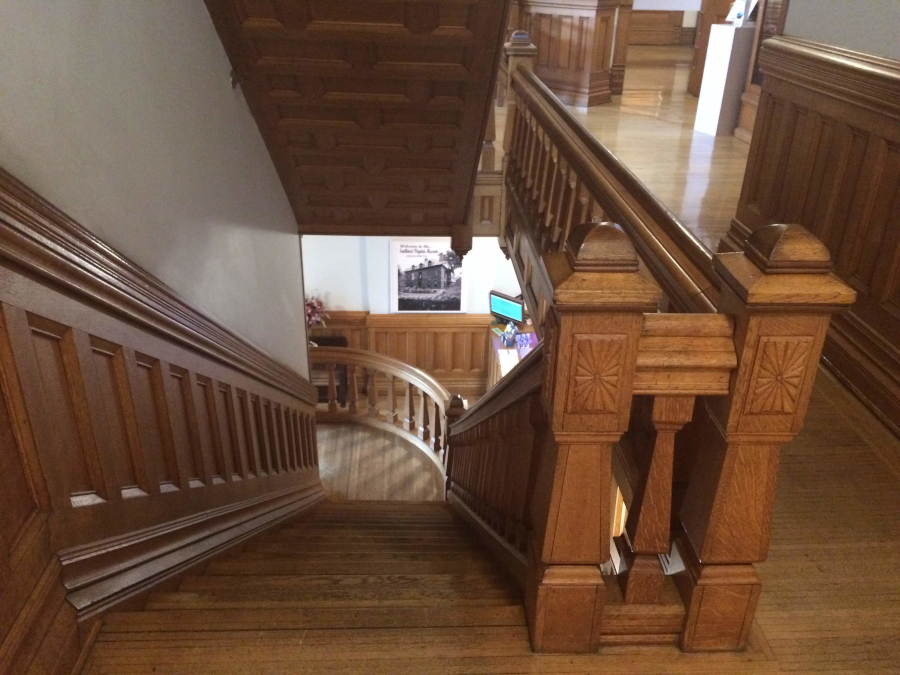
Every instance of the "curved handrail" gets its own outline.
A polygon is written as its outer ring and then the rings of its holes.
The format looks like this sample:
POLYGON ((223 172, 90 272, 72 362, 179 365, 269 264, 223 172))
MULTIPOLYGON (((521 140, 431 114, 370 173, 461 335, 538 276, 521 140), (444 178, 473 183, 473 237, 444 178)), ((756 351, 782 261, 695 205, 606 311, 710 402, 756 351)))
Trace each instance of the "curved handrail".
POLYGON ((400 435, 424 451, 443 473, 447 433, 447 411, 451 406, 451 393, 429 374, 402 361, 370 351, 339 347, 310 347, 310 361, 313 366, 323 366, 328 375, 327 409, 317 409, 317 418, 324 422, 348 422, 365 424, 400 435), (347 393, 340 401, 337 377, 339 366, 346 369, 347 393), (402 381, 403 406, 398 409, 395 380, 402 381), (384 384, 387 406, 382 410, 380 393, 381 378, 386 378, 384 384), (365 389, 361 392, 358 374, 361 369, 364 374, 365 389), (366 397, 364 404, 360 405, 360 393, 366 397))
POLYGON ((520 65, 511 79, 517 98, 540 123, 542 132, 554 143, 573 171, 609 216, 629 233, 643 259, 659 282, 668 289, 682 311, 715 312, 719 282, 712 268, 713 254, 624 164, 585 128, 534 73, 520 65), (677 257, 671 251, 684 254, 677 257))

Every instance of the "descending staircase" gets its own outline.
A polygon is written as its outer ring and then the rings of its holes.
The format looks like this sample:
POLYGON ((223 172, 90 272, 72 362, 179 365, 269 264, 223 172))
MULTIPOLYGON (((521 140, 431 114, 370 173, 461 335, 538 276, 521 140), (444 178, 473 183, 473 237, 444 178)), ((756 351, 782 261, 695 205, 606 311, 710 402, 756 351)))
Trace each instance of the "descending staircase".
POLYGON ((521 597, 453 515, 446 503, 328 502, 246 544, 242 549, 208 564, 204 573, 184 578, 176 591, 152 593, 143 611, 115 613, 107 618, 84 673, 281 673, 285 672, 380 673, 422 672, 424 657, 439 673, 441 659, 465 660, 501 653, 506 657, 531 655, 521 597))

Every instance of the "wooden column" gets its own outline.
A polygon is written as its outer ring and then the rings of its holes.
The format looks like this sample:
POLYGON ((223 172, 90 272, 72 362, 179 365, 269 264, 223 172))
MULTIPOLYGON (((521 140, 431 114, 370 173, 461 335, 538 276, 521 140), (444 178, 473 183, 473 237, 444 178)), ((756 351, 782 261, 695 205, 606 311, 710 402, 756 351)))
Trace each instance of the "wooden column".
POLYGON ((592 106, 611 102, 610 76, 613 59, 616 17, 621 0, 523 0, 520 4, 520 21, 523 27, 532 37, 540 52, 534 70, 544 83, 564 102, 571 105, 592 106))
POLYGON ((642 481, 637 487, 625 527, 627 541, 617 542, 629 568, 622 578, 623 594, 626 603, 653 604, 659 602, 665 576, 658 556, 670 553, 670 530, 675 434, 693 417, 694 396, 658 395, 653 402, 651 417, 656 434, 648 466, 642 474, 642 481))
POLYGON ((706 399, 704 436, 679 515, 685 533, 677 543, 687 568, 675 578, 689 611, 681 645, 688 651, 740 649, 745 644, 761 588, 752 563, 763 561, 768 553, 779 449, 800 431, 806 414, 824 339, 832 314, 853 304, 856 293, 831 272, 830 254, 823 244, 800 225, 769 225, 755 232, 747 242, 747 253, 718 253, 714 267, 723 280, 719 311, 735 318, 735 346, 739 361, 728 397, 706 399))
POLYGON ((545 354, 542 394, 550 423, 535 480, 530 514, 534 532, 530 545, 525 598, 533 649, 544 652, 591 652, 598 647, 605 590, 599 566, 609 558, 611 458, 612 446, 627 428, 630 414, 637 345, 644 311, 655 311, 661 294, 656 284, 639 274, 637 256, 627 236, 615 224, 590 223, 574 227, 562 251, 545 253, 542 257, 553 285, 555 302, 542 324, 545 354))
POLYGON ((633 0, 620 0, 615 25, 615 39, 610 74, 610 90, 613 95, 621 95, 623 91, 628 45, 633 4, 633 0))

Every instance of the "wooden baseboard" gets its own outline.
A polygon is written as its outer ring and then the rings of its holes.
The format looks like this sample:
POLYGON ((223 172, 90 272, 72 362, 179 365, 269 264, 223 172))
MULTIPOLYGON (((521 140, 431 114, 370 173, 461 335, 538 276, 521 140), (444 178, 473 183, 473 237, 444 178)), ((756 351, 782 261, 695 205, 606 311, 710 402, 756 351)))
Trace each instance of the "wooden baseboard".
POLYGON ((192 515, 174 522, 60 552, 59 557, 63 566, 62 577, 68 592, 68 600, 76 609, 79 622, 94 617, 180 574, 224 550, 309 508, 325 498, 321 483, 316 479, 303 487, 293 488, 236 504, 192 515))

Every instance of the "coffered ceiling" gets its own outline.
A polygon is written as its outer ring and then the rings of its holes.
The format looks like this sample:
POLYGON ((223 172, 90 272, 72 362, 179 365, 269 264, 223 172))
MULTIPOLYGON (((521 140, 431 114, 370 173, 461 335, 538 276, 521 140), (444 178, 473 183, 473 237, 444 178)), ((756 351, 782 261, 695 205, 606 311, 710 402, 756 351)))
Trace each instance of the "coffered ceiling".
POLYGON ((506 0, 206 0, 209 11, 289 196, 301 233, 463 236, 505 24, 506 0))

